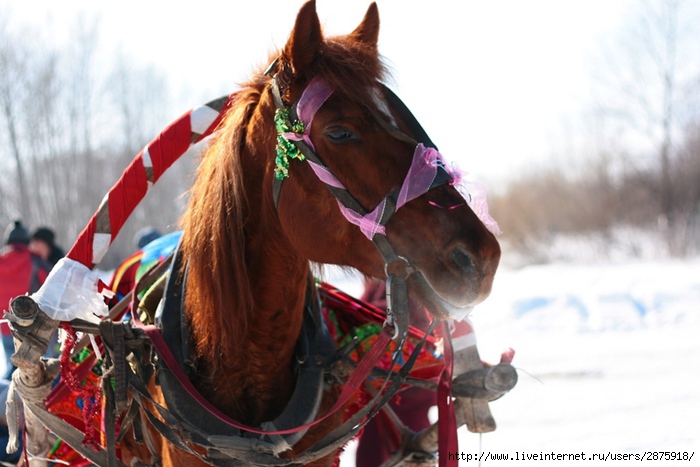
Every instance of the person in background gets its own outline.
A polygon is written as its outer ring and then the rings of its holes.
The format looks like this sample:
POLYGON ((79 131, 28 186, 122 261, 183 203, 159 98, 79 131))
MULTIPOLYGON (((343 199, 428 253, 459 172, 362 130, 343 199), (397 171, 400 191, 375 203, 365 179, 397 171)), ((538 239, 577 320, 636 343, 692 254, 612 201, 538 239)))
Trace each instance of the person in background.
MULTIPOLYGON (((0 251, 0 308, 8 311, 11 300, 18 296, 36 292, 47 277, 51 267, 46 261, 29 250, 30 237, 27 230, 20 221, 16 221, 6 229, 5 241, 6 245, 0 251)), ((12 336, 9 327, 5 322, 0 327, 5 357, 6 373, 0 379, 0 461, 9 462, 18 460, 21 450, 11 456, 4 451, 8 438, 5 416, 5 406, 10 380, 14 367, 10 359, 15 350, 12 336)))
POLYGON ((153 241, 162 236, 162 233, 157 229, 153 227, 149 226, 141 229, 136 232, 134 236, 134 240, 137 246, 137 249, 140 250, 153 241))
POLYGON ((29 244, 29 248, 31 252, 45 260, 53 267, 61 258, 65 256, 65 252, 55 242, 55 234, 53 230, 47 227, 40 227, 33 232, 29 244))
MULTIPOLYGON (((3 310, 8 310, 10 301, 18 296, 36 292, 43 283, 51 268, 48 262, 30 251, 28 246, 31 240, 27 230, 20 221, 16 221, 7 229, 5 240, 6 245, 0 252, 0 305, 3 310)), ((14 353, 14 344, 8 324, 3 323, 1 327, 2 338, 6 356, 8 373, 4 376, 6 380, 10 377, 13 367, 8 357, 14 353)))
MULTIPOLYGON (((50 268, 53 268, 59 260, 65 256, 64 250, 55 244, 55 234, 53 230, 47 227, 39 227, 32 233, 28 247, 31 252, 45 261, 49 264, 50 268)), ((52 336, 48 346, 46 357, 53 358, 57 358, 60 354, 60 345, 58 341, 58 334, 56 331, 52 336)))

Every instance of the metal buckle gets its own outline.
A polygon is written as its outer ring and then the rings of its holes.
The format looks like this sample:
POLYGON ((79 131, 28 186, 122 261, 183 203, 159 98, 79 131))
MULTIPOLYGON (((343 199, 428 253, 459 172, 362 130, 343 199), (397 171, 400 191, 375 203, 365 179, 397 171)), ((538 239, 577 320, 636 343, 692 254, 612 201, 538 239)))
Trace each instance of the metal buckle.
POLYGON ((386 283, 386 297, 387 309, 386 311, 387 317, 383 325, 385 327, 390 326, 394 328, 394 336, 391 338, 394 339, 398 336, 399 331, 397 326, 395 326, 393 309, 391 289, 391 283, 394 276, 392 275, 388 275, 386 283))
MULTIPOLYGON (((401 256, 397 256, 396 259, 389 263, 385 263, 384 271, 388 281, 389 276, 392 275, 406 279, 409 275, 416 271, 416 268, 411 264, 409 260, 401 256), (391 267, 397 264, 399 265, 398 273, 390 272, 390 268, 395 269, 391 267), (403 265, 403 267, 400 266, 403 265)), ((387 291, 388 289, 388 282, 387 284, 387 291)))

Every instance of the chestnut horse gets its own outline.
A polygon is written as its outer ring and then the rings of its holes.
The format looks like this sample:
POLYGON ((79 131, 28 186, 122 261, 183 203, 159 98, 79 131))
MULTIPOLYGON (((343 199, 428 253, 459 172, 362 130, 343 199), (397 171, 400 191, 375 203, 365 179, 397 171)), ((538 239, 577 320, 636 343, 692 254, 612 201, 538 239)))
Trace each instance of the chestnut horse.
MULTIPOLYGON (((387 271, 386 247, 413 272, 405 279, 410 295, 442 320, 457 317, 488 296, 500 256, 499 244, 450 181, 424 189, 400 207, 385 225, 365 215, 404 185, 417 153, 427 151, 413 128, 382 91, 387 74, 377 50, 379 22, 377 6, 372 3, 360 25, 349 35, 328 38, 323 35, 313 0, 302 6, 286 46, 271 57, 272 65, 243 85, 227 113, 216 138, 203 155, 182 222, 183 232, 180 255, 187 268, 184 303, 186 320, 190 330, 191 358, 195 371, 191 381, 204 398, 226 415, 250 426, 259 426, 281 414, 295 389, 295 351, 302 326, 312 262, 353 267, 365 275, 385 279, 387 271), (313 86, 312 93, 323 95, 306 118, 303 138, 325 166, 275 155, 280 136, 284 144, 294 137, 279 133, 274 123, 277 109, 295 104, 313 86), (353 224, 339 192, 346 192, 360 207, 353 224), (381 237, 385 249, 374 246, 381 237)), ((309 429, 304 438, 279 457, 294 457, 342 422, 341 411, 309 429)), ((163 465, 199 465, 201 461, 161 440, 156 443, 163 465)), ((124 439, 121 445, 126 457, 149 458, 143 447, 124 439)), ((319 414, 330 407, 338 394, 338 388, 325 393, 319 414)), ((338 455, 332 452, 311 465, 331 465, 338 455)))

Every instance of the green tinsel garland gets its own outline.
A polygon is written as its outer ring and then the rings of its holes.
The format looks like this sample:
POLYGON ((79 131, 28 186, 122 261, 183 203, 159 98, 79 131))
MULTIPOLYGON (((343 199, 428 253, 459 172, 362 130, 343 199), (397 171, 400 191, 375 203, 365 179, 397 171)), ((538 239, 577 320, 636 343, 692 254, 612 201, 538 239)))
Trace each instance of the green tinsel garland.
POLYGON ((282 135, 286 133, 292 133, 300 135, 304 133, 304 123, 296 119, 291 125, 289 122, 289 109, 278 109, 275 114, 274 120, 278 134, 277 139, 275 165, 276 163, 275 175, 278 180, 283 180, 289 176, 288 170, 291 159, 305 160, 305 157, 292 141, 282 135))

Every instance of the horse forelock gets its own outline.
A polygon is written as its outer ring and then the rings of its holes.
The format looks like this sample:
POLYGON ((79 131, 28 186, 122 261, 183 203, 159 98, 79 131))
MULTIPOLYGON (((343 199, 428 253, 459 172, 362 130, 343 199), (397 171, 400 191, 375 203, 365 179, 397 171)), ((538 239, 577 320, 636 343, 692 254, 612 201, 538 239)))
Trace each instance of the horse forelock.
POLYGON ((319 58, 319 73, 332 85, 336 92, 349 98, 357 98, 365 103, 369 98, 378 81, 383 81, 387 75, 387 70, 380 55, 378 54, 377 49, 360 42, 353 41, 346 36, 330 37, 324 44, 323 51, 319 58))
POLYGON ((308 68, 301 70, 294 70, 290 63, 290 59, 281 52, 280 61, 277 68, 282 86, 285 92, 284 97, 286 102, 290 104, 296 100, 309 82, 316 76, 322 76, 334 90, 334 94, 339 95, 346 99, 364 103, 371 101, 373 90, 378 82, 383 82, 388 76, 387 68, 384 63, 376 48, 364 43, 355 40, 349 36, 334 36, 326 38, 315 53, 315 58, 308 68))

